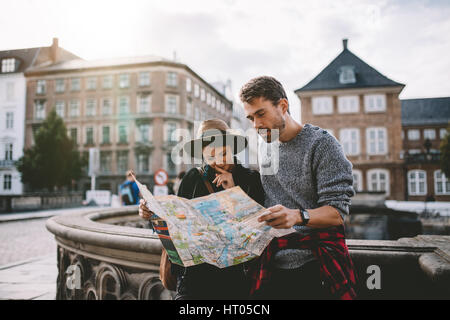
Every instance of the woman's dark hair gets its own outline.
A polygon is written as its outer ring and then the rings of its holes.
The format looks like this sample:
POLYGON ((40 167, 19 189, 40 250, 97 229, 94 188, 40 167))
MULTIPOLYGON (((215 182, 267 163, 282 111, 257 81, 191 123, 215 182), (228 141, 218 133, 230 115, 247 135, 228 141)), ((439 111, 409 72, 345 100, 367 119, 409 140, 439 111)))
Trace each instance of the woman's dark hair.
POLYGON ((273 105, 277 105, 281 99, 288 99, 284 89, 282 85, 279 81, 272 77, 268 76, 262 76, 260 77, 254 78, 247 82, 241 89, 239 94, 240 98, 243 103, 252 103, 252 100, 259 98, 263 98, 272 102, 273 105))

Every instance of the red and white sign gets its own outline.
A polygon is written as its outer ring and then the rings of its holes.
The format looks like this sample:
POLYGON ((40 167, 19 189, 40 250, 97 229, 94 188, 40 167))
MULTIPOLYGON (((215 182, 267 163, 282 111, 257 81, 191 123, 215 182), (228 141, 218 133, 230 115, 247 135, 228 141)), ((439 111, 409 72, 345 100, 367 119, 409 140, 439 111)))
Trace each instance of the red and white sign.
POLYGON ((154 177, 155 184, 158 185, 163 186, 167 184, 168 180, 168 174, 164 169, 160 169, 156 171, 154 177))

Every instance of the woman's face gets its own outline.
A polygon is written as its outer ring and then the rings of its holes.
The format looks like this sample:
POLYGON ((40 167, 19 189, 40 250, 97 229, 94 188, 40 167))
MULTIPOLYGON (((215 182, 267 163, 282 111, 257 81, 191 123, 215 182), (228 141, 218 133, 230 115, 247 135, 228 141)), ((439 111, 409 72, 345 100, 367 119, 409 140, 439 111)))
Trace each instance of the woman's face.
POLYGON ((230 146, 211 146, 209 145, 203 148, 203 157, 208 165, 214 169, 219 168, 230 172, 234 164, 233 153, 230 146))

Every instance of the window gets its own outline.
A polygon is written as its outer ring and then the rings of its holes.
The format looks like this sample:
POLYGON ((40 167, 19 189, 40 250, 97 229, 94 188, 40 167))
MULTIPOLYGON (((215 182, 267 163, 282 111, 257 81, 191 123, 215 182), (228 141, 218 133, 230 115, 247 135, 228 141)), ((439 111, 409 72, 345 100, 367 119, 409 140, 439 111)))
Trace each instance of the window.
POLYGON ((110 142, 110 127, 108 126, 103 126, 102 129, 102 144, 109 144, 110 142))
POLYGON ((167 97, 166 95, 166 113, 171 114, 177 114, 178 112, 178 105, 177 96, 172 95, 168 95, 167 97))
POLYGON ((112 159, 111 152, 105 151, 107 152, 101 151, 100 152, 100 171, 103 173, 110 173, 111 171, 111 165, 112 159))
POLYGON ((202 109, 200 112, 200 120, 202 121, 206 120, 206 112, 202 109))
POLYGON ((81 82, 80 78, 72 78, 71 81, 71 91, 80 91, 81 87, 81 82))
POLYGON ((127 143, 128 141, 128 129, 126 125, 119 125, 118 129, 119 131, 119 143, 127 143))
POLYGON ((176 142, 177 140, 174 134, 173 134, 177 128, 177 124, 172 122, 168 122, 170 123, 166 123, 166 132, 165 141, 170 142, 176 142))
POLYGON ((205 101, 205 89, 203 88, 201 88, 200 93, 200 97, 201 101, 205 101))
POLYGON ((441 128, 439 131, 440 139, 444 139, 447 133, 447 129, 445 128, 441 128))
POLYGON ((186 78, 186 90, 187 92, 191 92, 192 90, 192 82, 190 78, 186 78))
POLYGON ((12 58, 8 58, 6 59, 2 59, 2 67, 1 72, 4 73, 14 72, 16 68, 16 59, 12 58))
POLYGON ((186 104, 186 116, 188 117, 192 117, 192 102, 190 98, 188 98, 186 104))
POLYGON ((420 138, 420 130, 416 129, 411 129, 409 130, 408 131, 408 140, 419 140, 420 138))
POLYGON ((137 162, 138 172, 144 173, 148 173, 149 171, 149 155, 147 154, 139 154, 137 158, 137 162))
POLYGON ((168 72, 167 75, 166 84, 167 86, 176 87, 177 85, 177 73, 173 72, 168 72))
POLYGON ((200 91, 199 86, 198 84, 194 84, 194 95, 197 99, 200 95, 200 91))
POLYGON ((55 92, 58 93, 63 93, 65 90, 65 83, 64 79, 56 79, 55 82, 55 92))
POLYGON ((436 170, 434 173, 434 180, 435 194, 440 195, 449 195, 450 193, 450 179, 447 178, 444 173, 441 172, 441 170, 436 170))
POLYGON ((4 159, 7 160, 13 160, 13 145, 12 143, 9 143, 5 144, 5 155, 4 159))
POLYGON ((150 136, 150 125, 148 124, 139 124, 138 127, 136 140, 139 142, 146 143, 144 142, 149 142, 150 136))
POLYGON ((120 151, 119 153, 118 151, 117 164, 118 172, 121 173, 123 173, 127 171, 128 169, 128 152, 126 151, 120 151))
POLYGON ((72 141, 76 144, 78 144, 78 132, 77 128, 71 128, 70 131, 70 137, 72 141))
POLYGON ((342 66, 339 70, 339 81, 341 84, 345 84, 354 83, 356 82, 355 71, 355 70, 354 66, 342 66))
POLYGON ((91 77, 87 78, 87 89, 90 90, 95 90, 97 86, 97 78, 95 77, 91 77))
POLYGON ((366 142, 367 153, 371 155, 382 155, 387 154, 387 132, 386 128, 367 128, 366 134, 367 144, 366 142))
POLYGON ((424 139, 428 139, 432 140, 436 139, 436 130, 434 129, 424 129, 424 139))
POLYGON ((64 118, 65 112, 65 102, 60 100, 55 102, 55 110, 58 116, 62 118, 64 118))
POLYGON ((125 114, 129 114, 129 98, 123 96, 119 98, 119 114, 123 115, 125 114))
POLYGON ((113 84, 113 76, 111 75, 107 75, 103 77, 103 88, 106 89, 111 89, 113 84))
POLYGON ((86 116, 95 116, 96 114, 96 100, 94 99, 88 99, 86 103, 86 116))
POLYGON ((109 98, 105 98, 103 99, 102 108, 102 115, 111 115, 112 113, 112 100, 109 98))
POLYGON ((6 190, 11 190, 12 188, 12 176, 9 174, 5 174, 4 177, 3 189, 6 190))
POLYGON ((13 129, 14 127, 14 112, 6 112, 6 129, 13 129))
POLYGON ((211 106, 214 108, 216 104, 216 98, 213 94, 212 97, 211 106))
POLYGON ((37 80, 36 93, 37 94, 45 94, 46 92, 46 80, 37 80))
POLYGON ((225 105, 222 101, 221 106, 221 113, 224 114, 225 114, 225 105))
POLYGON ((43 100, 36 100, 35 103, 35 119, 40 120, 44 119, 45 117, 45 101, 43 100))
POLYGON ((119 88, 128 88, 130 85, 130 81, 129 74, 120 74, 119 77, 119 88))
POLYGON ((359 111, 359 97, 357 96, 342 96, 338 97, 338 112, 341 113, 358 113, 359 111))
POLYGON ((374 95, 367 95, 364 97, 365 105, 365 111, 368 112, 382 112, 386 110, 386 96, 382 94, 378 94, 374 95))
POLYGON ((356 155, 360 154, 360 138, 359 129, 355 128, 351 128, 347 129, 341 129, 340 132, 340 141, 343 147, 345 155, 356 155))
POLYGON ((206 103, 209 105, 211 105, 211 94, 208 92, 206 95, 206 103))
POLYGON ((195 118, 193 118, 197 121, 201 120, 200 119, 200 111, 198 106, 196 106, 195 109, 195 118))
POLYGON ((426 195, 427 191, 426 176, 426 172, 422 170, 412 170, 408 172, 408 194, 411 195, 426 195))
POLYGON ((176 173, 176 165, 173 161, 172 158, 171 153, 167 153, 165 156, 166 160, 165 158, 165 168, 169 175, 175 175, 176 173))
POLYGON ((367 172, 367 176, 368 186, 369 191, 384 191, 388 196, 389 192, 389 171, 388 171, 384 169, 372 169, 367 172))
POLYGON ((353 170, 352 174, 353 178, 353 187, 355 191, 359 192, 363 190, 362 179, 362 172, 359 170, 353 170))
POLYGON ((408 154, 412 155, 416 154, 420 154, 422 151, 419 149, 409 149, 408 152, 408 154))
POLYGON ((332 114, 333 112, 333 101, 332 97, 313 97, 312 100, 312 113, 316 115, 325 114, 332 114))
POLYGON ((70 117, 78 117, 80 113, 80 104, 79 100, 71 100, 70 103, 70 117))
POLYGON ((90 145, 94 144, 94 132, 92 127, 88 127, 87 129, 86 127, 86 144, 90 145))
POLYGON ((151 96, 148 94, 143 94, 139 96, 138 101, 138 112, 141 113, 148 113, 150 112, 151 96))
POLYGON ((149 86, 150 84, 150 72, 140 72, 139 75, 139 86, 149 86))
POLYGON ((220 111, 220 106, 221 104, 219 99, 217 99, 216 102, 216 109, 219 113, 220 111))

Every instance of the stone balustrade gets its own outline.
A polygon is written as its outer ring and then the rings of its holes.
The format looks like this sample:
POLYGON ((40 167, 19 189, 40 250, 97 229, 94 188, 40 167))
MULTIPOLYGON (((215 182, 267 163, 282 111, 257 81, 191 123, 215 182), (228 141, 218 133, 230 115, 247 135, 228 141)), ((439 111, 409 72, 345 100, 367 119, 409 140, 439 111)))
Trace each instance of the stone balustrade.
MULTIPOLYGON (((57 299, 149 299, 156 300, 173 298, 173 293, 164 288, 159 279, 159 265, 161 250, 160 241, 137 215, 137 206, 116 209, 94 209, 90 212, 70 214, 51 218, 47 223, 47 229, 54 234, 58 245, 57 261, 59 274, 57 281, 57 299), (79 282, 73 282, 74 270, 77 270, 79 282)), ((358 274, 359 298, 367 299, 450 298, 450 236, 427 236, 421 235, 413 238, 406 238, 395 241, 367 240, 346 240, 358 274), (379 267, 381 280, 379 288, 368 289, 367 283, 371 276, 370 265, 379 267)))

